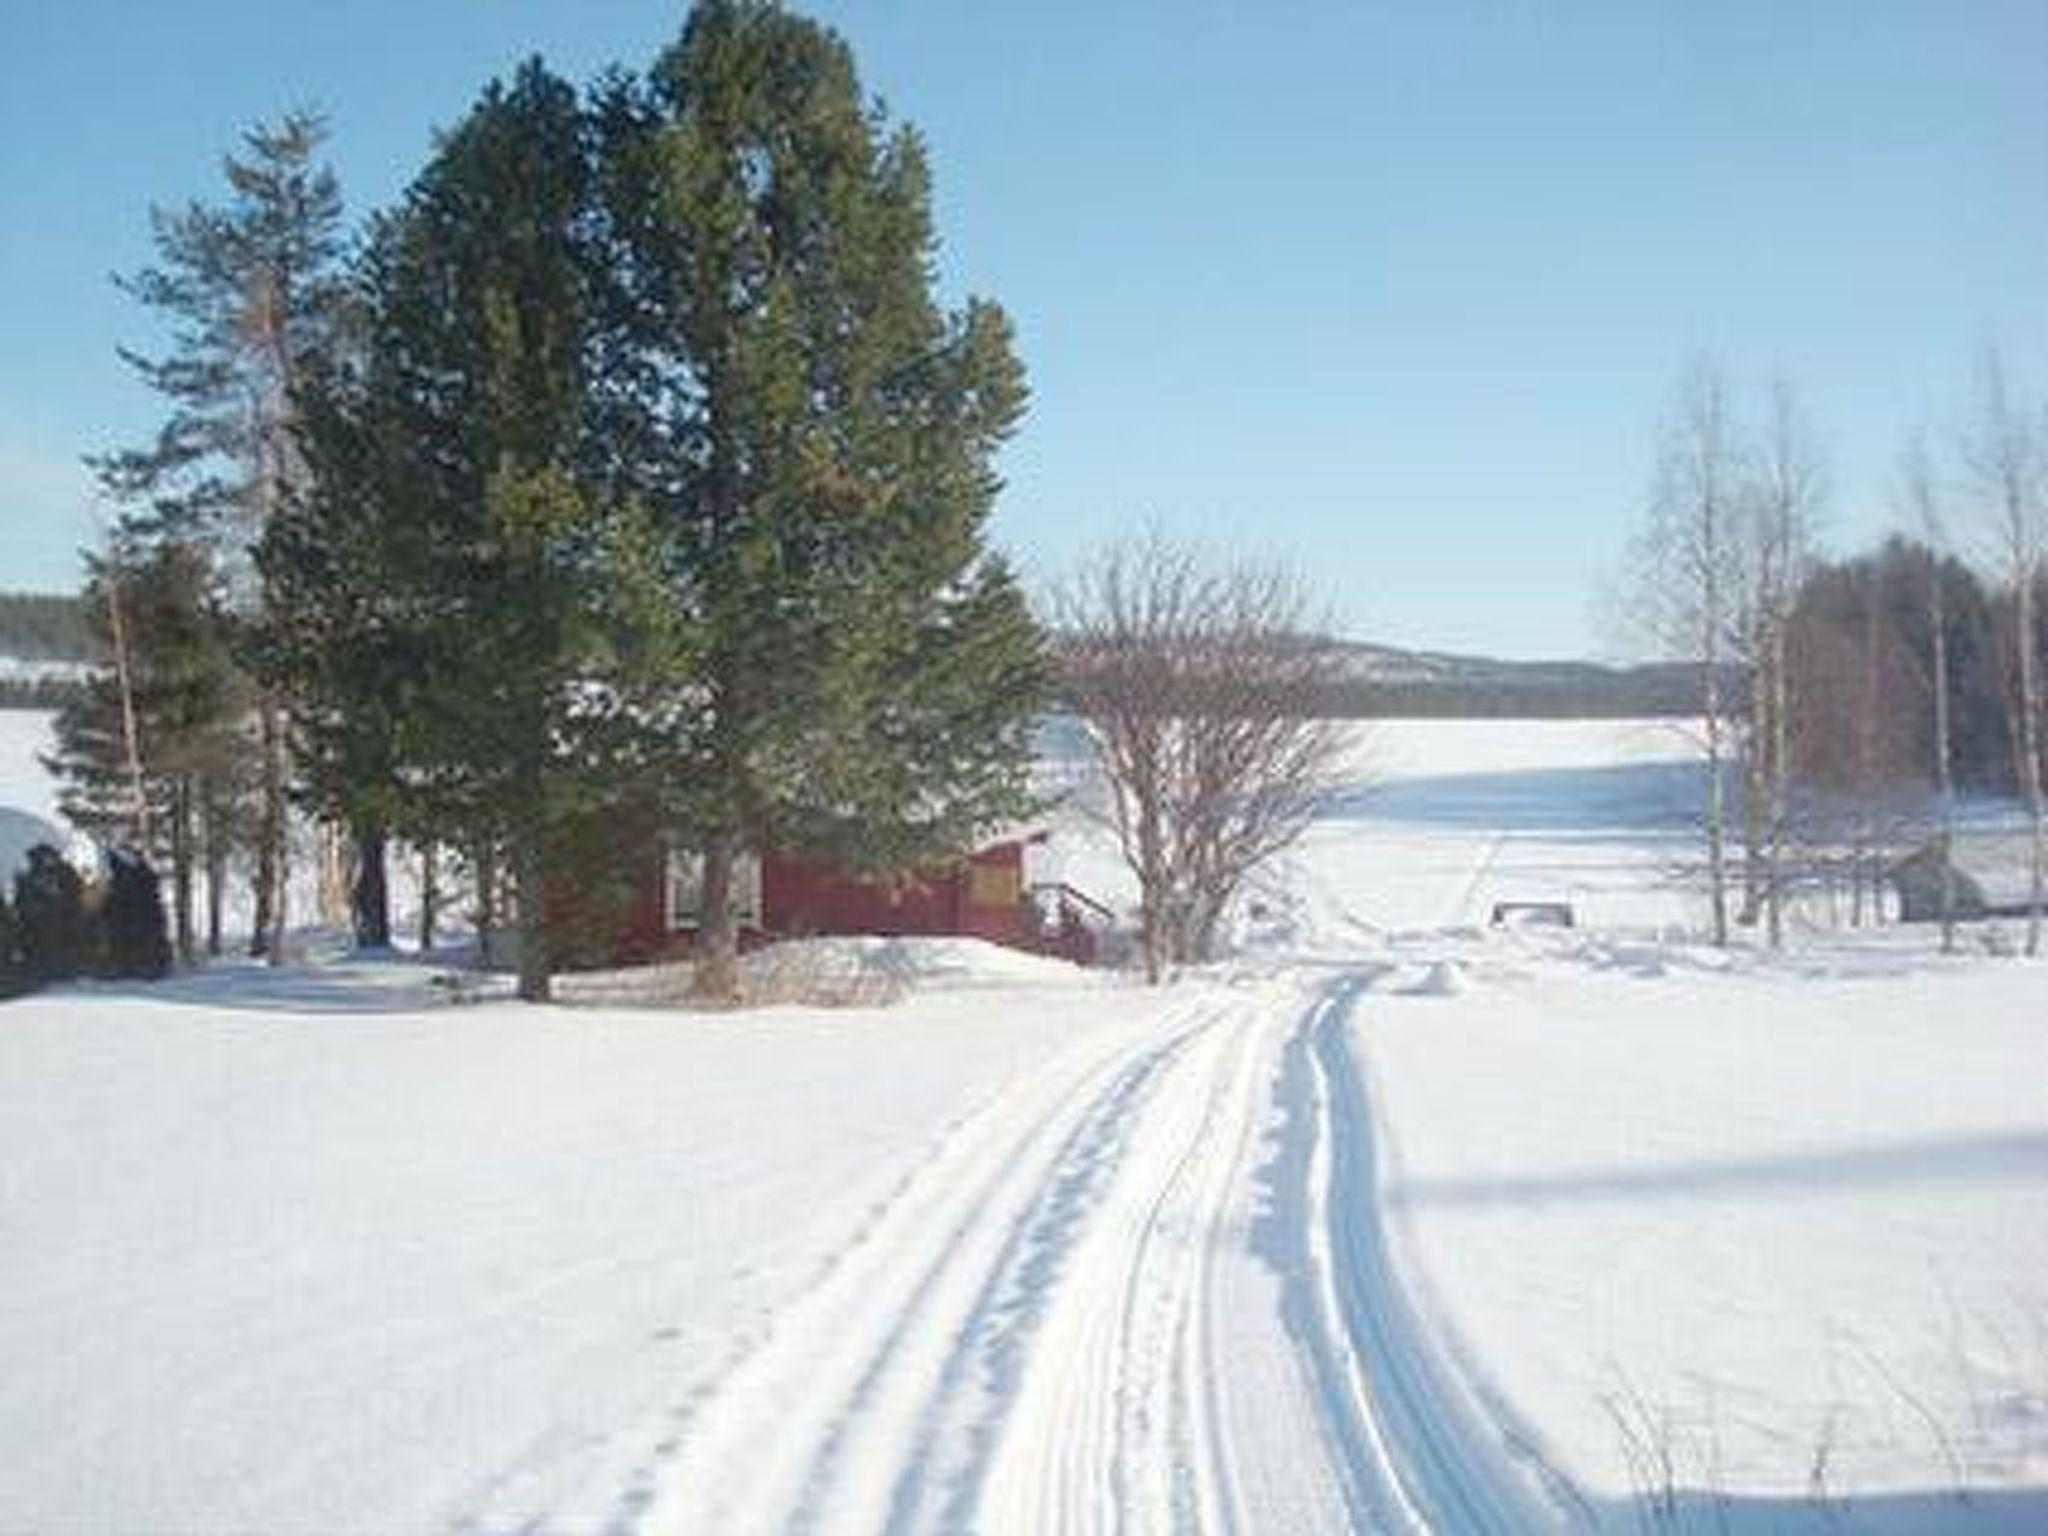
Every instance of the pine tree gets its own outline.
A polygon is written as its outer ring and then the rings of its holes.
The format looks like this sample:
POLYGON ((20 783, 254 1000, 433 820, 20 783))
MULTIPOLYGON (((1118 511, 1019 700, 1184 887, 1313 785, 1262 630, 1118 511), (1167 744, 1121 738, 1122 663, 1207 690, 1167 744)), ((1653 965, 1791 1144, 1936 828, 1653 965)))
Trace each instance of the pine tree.
POLYGON ((689 687, 697 708, 677 712, 668 742, 672 815, 693 829, 702 851, 704 921, 698 935, 698 991, 722 1000, 737 988, 729 887, 734 856, 747 843, 818 849, 859 867, 896 868, 956 851, 1025 806, 1025 726, 1046 685, 1040 641, 1013 580, 981 539, 999 484, 991 464, 1026 398, 1005 317, 985 302, 948 315, 933 299, 929 177, 921 141, 864 103, 848 48, 833 32, 754 0, 704 0, 643 88, 615 87, 602 104, 608 224, 623 281, 601 406, 621 458, 616 473, 641 494, 665 538, 665 566, 701 649, 689 687))
MULTIPOLYGON (((169 404, 169 414, 153 444, 104 456, 96 462, 104 487, 128 508, 126 526, 132 534, 205 540, 215 546, 234 579, 236 607, 260 616, 268 595, 239 558, 306 477, 296 440, 295 397, 308 359, 331 349, 345 313, 336 272, 342 240, 340 195, 332 172, 315 161, 327 129, 317 114, 297 112, 245 134, 243 153, 223 158, 228 201, 151 213, 158 263, 123 281, 124 289, 173 325, 170 351, 156 359, 125 350, 122 355, 169 404)), ((266 693, 254 703, 261 797, 256 832, 256 907, 251 952, 276 956, 283 927, 287 847, 285 722, 278 701, 266 693)))

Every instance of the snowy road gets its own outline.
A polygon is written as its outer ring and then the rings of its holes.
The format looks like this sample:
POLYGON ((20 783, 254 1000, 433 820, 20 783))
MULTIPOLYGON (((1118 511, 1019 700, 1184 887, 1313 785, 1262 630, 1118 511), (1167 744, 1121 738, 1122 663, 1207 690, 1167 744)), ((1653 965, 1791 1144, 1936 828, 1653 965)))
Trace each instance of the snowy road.
POLYGON ((648 1449, 609 1511, 615 1525, 647 1531, 1337 1531, 1531 1533, 1558 1523, 1406 1300, 1379 1224, 1371 1110, 1352 1039, 1370 973, 1218 984, 1070 1049, 959 1123, 682 1422, 648 1427, 648 1449))

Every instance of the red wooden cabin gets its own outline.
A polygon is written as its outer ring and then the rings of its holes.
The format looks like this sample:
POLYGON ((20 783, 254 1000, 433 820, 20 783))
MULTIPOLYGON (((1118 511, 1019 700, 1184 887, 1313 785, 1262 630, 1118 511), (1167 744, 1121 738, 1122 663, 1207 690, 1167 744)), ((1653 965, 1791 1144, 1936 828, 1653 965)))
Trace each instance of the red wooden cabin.
MULTIPOLYGON (((773 851, 741 854, 734 872, 734 902, 742 946, 751 947, 774 939, 830 935, 977 937, 1016 948, 1062 956, 1084 964, 1093 959, 1097 941, 1074 895, 1062 892, 1048 901, 1026 881, 1026 837, 995 842, 950 864, 888 880, 865 879, 810 859, 773 851)), ((669 847, 650 856, 648 878, 635 884, 616 958, 629 963, 686 953, 697 925, 698 866, 695 856, 669 847)))

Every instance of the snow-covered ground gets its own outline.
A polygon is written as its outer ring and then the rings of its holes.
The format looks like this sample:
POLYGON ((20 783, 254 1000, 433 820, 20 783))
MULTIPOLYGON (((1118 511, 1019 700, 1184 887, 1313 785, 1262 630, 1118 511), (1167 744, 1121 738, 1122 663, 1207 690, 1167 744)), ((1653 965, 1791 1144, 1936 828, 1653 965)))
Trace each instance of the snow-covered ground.
MULTIPOLYGON (((0 1011, 0 1531, 712 1532, 965 1530, 2043 1532, 2048 1517, 2048 970, 1983 956, 1940 962, 1923 932, 1807 937, 1791 959, 1718 955, 1692 942, 1684 818, 1698 775, 1662 729, 1589 723, 1401 722, 1360 746, 1358 779, 1247 906, 1234 961, 1157 991, 967 944, 841 945, 785 964, 787 989, 853 1003, 714 1016, 664 1008, 661 977, 590 979, 561 1010, 448 1001, 430 968, 398 964, 207 972, 154 988, 74 988, 0 1011), (1581 928, 1489 930, 1494 902, 1571 900, 1581 928)), ((1117 898, 1122 877, 1074 823, 1052 873, 1117 898)))

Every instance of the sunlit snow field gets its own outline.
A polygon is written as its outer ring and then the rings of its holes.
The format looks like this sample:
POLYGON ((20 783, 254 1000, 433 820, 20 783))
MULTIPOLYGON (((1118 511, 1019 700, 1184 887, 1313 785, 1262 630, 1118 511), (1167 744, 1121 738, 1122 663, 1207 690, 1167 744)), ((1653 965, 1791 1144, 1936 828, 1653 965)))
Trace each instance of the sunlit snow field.
MULTIPOLYGON (((1339 980, 1393 1273, 1465 1423, 1480 1424, 1559 1530, 2041 1532, 2048 1520, 2048 968, 1979 954, 1944 962, 1923 930, 1803 933, 1785 959, 1699 945, 1699 895, 1682 875, 1698 778, 1682 738, 1651 724, 1393 721, 1359 744, 1356 779, 1245 905, 1233 959, 1162 991, 957 945, 891 952, 909 994, 894 1005, 707 1015, 653 1008, 447 1005, 420 965, 335 963, 276 975, 232 968, 151 988, 81 985, 0 1008, 0 1531, 546 1531, 1194 1526, 1341 1531, 1356 1520, 1341 1455, 1314 1447, 1332 1393, 1299 1363, 1298 1276, 1276 1242, 1307 1102, 1288 1090, 1290 1021, 1339 980), (1182 1435, 1097 1410, 1092 1354, 1157 1371, 1164 1403, 1193 1372, 1207 1428, 1182 1435), (1495 901, 1570 900, 1579 928, 1490 930, 1495 901), (1110 1350, 1090 1298, 1127 1296, 1110 1350), (1123 1223, 1142 1223, 1150 1258, 1121 1265, 1123 1223), (1185 1274, 1168 1266, 1173 1234, 1209 1256, 1185 1274), (1117 1445, 1096 1478, 1090 1439, 1117 1445)), ((1129 889, 1085 817, 1065 815, 1043 871, 1120 901, 1129 889)), ((0 712, 0 805, 51 814, 32 759, 40 717, 0 712)))

